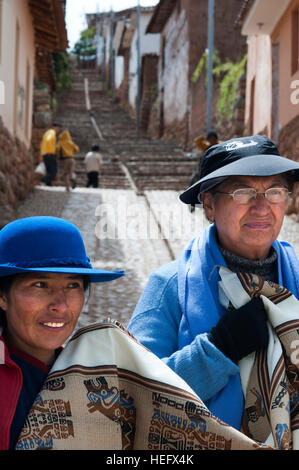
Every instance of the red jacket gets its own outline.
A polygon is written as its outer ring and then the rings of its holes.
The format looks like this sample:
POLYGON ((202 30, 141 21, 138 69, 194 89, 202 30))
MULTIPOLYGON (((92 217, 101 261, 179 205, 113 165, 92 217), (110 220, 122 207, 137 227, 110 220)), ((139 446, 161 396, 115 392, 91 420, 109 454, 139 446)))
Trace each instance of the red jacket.
POLYGON ((9 448, 10 429, 21 390, 22 386, 22 373, 20 368, 11 360, 9 352, 3 337, 0 335, 0 450, 8 450, 9 448))
POLYGON ((10 437, 11 427, 22 388, 23 382, 23 376, 21 368, 13 361, 10 355, 10 351, 27 362, 35 366, 47 374, 49 371, 50 367, 45 364, 12 346, 7 346, 3 337, 1 327, 0 329, 0 450, 9 450, 10 437))

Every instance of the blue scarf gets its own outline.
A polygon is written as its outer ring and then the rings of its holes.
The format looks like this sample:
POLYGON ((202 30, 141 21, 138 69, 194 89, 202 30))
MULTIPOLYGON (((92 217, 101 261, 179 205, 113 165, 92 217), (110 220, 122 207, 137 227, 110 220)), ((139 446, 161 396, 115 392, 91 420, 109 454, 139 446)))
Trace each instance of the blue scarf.
MULTIPOLYGON (((218 233, 214 224, 203 231, 201 235, 191 240, 183 252, 179 260, 178 279, 178 291, 180 305, 183 313, 179 331, 179 349, 191 343, 198 334, 208 332, 226 312, 225 308, 219 303, 218 286, 219 276, 217 267, 227 265, 218 247, 216 233, 218 233)), ((239 373, 230 377, 226 386, 212 398, 206 402, 206 405, 213 414, 228 424, 240 430, 244 401, 239 373)), ((285 287, 299 299, 299 262, 293 247, 286 242, 276 240, 272 245, 277 254, 278 276, 279 284, 285 287)))

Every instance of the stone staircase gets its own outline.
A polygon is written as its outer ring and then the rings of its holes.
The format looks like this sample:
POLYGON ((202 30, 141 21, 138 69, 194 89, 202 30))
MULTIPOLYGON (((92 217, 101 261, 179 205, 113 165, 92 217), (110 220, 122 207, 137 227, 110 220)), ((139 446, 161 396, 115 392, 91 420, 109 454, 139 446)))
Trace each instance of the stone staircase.
POLYGON ((136 123, 121 107, 115 100, 102 90, 100 75, 94 70, 72 69, 73 87, 69 90, 62 90, 57 93, 58 106, 55 119, 62 122, 63 126, 69 129, 73 139, 80 148, 80 153, 76 155, 76 173, 78 186, 85 186, 86 178, 85 166, 83 160, 85 155, 93 143, 99 143, 104 162, 99 180, 99 188, 126 189, 131 187, 127 174, 124 170, 124 165, 129 171, 139 191, 158 189, 184 190, 188 185, 190 177, 196 165, 195 159, 185 157, 182 153, 182 149, 172 143, 151 139, 141 135, 137 139, 136 123), (84 88, 84 78, 88 78, 89 90, 89 95, 93 116, 104 140, 100 140, 92 124, 89 113, 86 108, 84 88))

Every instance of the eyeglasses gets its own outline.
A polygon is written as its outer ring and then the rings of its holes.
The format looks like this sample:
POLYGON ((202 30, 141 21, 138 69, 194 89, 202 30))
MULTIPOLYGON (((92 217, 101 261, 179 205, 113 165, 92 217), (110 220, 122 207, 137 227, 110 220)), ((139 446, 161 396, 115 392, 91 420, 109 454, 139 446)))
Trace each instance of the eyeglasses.
POLYGON ((246 188, 238 189, 230 193, 218 191, 216 193, 228 195, 232 197, 237 204, 248 204, 252 199, 256 199, 258 194, 263 194, 266 199, 271 203, 275 204, 276 203, 281 203, 286 201, 288 196, 291 192, 286 188, 273 187, 275 188, 270 188, 265 191, 258 191, 253 188, 246 188))

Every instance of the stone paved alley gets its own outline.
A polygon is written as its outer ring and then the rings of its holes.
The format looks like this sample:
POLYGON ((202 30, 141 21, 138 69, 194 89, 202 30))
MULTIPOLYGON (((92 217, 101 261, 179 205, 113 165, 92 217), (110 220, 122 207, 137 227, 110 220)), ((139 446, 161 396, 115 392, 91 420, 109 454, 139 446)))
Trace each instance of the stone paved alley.
MULTIPOLYGON (((126 325, 151 272, 159 266, 177 257, 188 239, 200 231, 207 223, 200 208, 191 214, 187 206, 178 201, 179 192, 188 186, 188 181, 196 162, 183 156, 182 150, 170 143, 151 140, 143 136, 136 138, 136 124, 120 107, 114 100, 101 90, 98 78, 93 71, 73 70, 73 89, 58 92, 58 109, 55 117, 68 127, 74 140, 80 147, 80 153, 76 156, 77 188, 68 194, 58 179, 54 187, 36 186, 30 196, 17 207, 17 217, 48 215, 62 217, 76 224, 82 233, 88 253, 94 266, 112 270, 125 269, 126 276, 116 281, 93 286, 89 300, 80 319, 79 327, 111 316, 126 325), (99 141, 104 159, 99 189, 88 189, 84 187, 86 177, 83 162, 84 155, 95 141, 99 141), (86 95, 90 101, 92 114, 86 108, 86 95), (96 130, 91 118, 93 118, 100 133, 96 130), (88 96, 85 85, 88 78, 88 96)), ((294 244, 299 256, 298 224, 287 216, 280 236, 294 244)))

